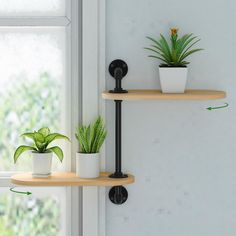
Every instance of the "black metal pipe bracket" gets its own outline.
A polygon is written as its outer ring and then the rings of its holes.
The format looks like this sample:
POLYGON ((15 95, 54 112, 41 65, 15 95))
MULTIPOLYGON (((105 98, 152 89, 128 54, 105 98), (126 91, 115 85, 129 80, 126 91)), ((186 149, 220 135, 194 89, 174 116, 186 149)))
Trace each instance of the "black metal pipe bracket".
POLYGON ((123 77, 125 77, 128 72, 128 65, 122 60, 119 59, 112 61, 110 65, 109 66, 109 72, 112 77, 114 77, 114 78, 116 82, 116 87, 112 90, 108 91, 111 93, 126 93, 129 91, 122 89, 121 83, 121 79, 122 81, 123 77))
MULTIPOLYGON (((121 159, 122 153, 121 155, 122 137, 121 133, 122 131, 122 127, 121 123, 122 119, 121 113, 122 109, 121 103, 122 105, 122 100, 115 100, 115 125, 116 123, 115 132, 115 172, 108 177, 113 178, 126 178, 129 176, 123 173, 122 172, 122 157, 121 159)), ((109 72, 111 76, 115 78, 116 84, 114 90, 111 90, 108 92, 113 93, 128 93, 128 91, 123 89, 122 86, 122 82, 121 84, 123 78, 128 72, 128 65, 122 60, 118 59, 113 61, 112 61, 109 67, 109 72)), ((126 201, 128 197, 128 193, 125 187, 121 186, 115 186, 110 189, 109 193, 109 197, 111 201, 115 204, 122 204, 126 201)))
POLYGON ((121 186, 114 186, 116 187, 112 187, 109 192, 109 199, 110 199, 112 203, 119 205, 120 205, 126 202, 128 198, 128 192, 125 187, 121 186))

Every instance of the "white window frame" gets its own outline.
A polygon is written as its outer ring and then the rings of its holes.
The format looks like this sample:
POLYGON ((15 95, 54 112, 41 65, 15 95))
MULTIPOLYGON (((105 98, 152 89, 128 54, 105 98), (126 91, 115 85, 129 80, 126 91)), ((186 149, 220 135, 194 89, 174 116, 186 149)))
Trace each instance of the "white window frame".
MULTIPOLYGON (((83 40, 83 77, 82 75, 83 81, 83 122, 87 123, 99 114, 105 119, 105 101, 101 99, 101 92, 105 90, 106 62, 106 56, 105 52, 106 44, 105 36, 106 14, 106 0, 83 0, 83 29, 82 34, 83 40)), ((83 187, 83 221, 82 225, 83 232, 82 236, 106 236, 105 227, 105 208, 106 204, 105 187, 83 187)), ((101 154, 102 162, 102 170, 105 170, 105 148, 104 146, 101 154)))
MULTIPOLYGON (((82 21, 82 7, 81 0, 67 0, 66 11, 66 16, 40 17, 16 17, 12 16, 8 17, 0 17, 0 27, 4 26, 8 27, 40 26, 65 26, 67 31, 67 41, 66 59, 67 63, 66 68, 66 75, 68 79, 67 89, 70 93, 69 103, 70 105, 68 109, 70 114, 71 120, 69 125, 70 129, 70 135, 72 138, 72 144, 71 151, 72 155, 69 162, 66 166, 68 171, 75 170, 75 159, 73 155, 77 149, 77 142, 73 136, 75 128, 81 119, 79 111, 81 108, 81 98, 82 100, 81 92, 82 88, 81 77, 82 64, 79 56, 82 52, 81 41, 82 40, 81 35, 82 29, 81 25, 82 21)), ((70 225, 67 228, 67 236, 73 236, 82 235, 81 216, 80 210, 81 208, 81 190, 78 188, 66 187, 67 197, 66 195, 68 209, 66 218, 67 220, 66 225, 70 225)), ((0 175, 0 187, 12 187, 15 186, 11 183, 10 178, 15 172, 2 172, 0 175)))
MULTIPOLYGON (((72 70, 69 70, 67 76, 72 79, 68 85, 71 89, 71 101, 70 112, 73 108, 73 115, 71 118, 71 133, 73 134, 80 120, 84 123, 91 122, 99 113, 105 120, 105 103, 101 98, 101 93, 105 88, 105 74, 106 69, 105 58, 105 18, 106 0, 68 0, 68 5, 65 17, 26 17, 22 18, 16 17, 0 17, 0 26, 66 26, 71 23, 68 29, 68 36, 71 40, 67 50, 72 53, 68 55, 67 62, 67 69, 70 65, 72 70), (79 93, 79 88, 82 88, 82 93, 79 93), (82 40, 79 33, 82 32, 82 40), (80 13, 77 9, 81 9, 80 13), (82 80, 77 79, 82 77, 82 80), (80 110, 82 113, 77 112, 80 110)), ((68 207, 71 208, 71 214, 67 216, 68 222, 71 226, 67 236, 105 236, 105 198, 105 187, 83 187, 83 189, 75 187, 68 187, 68 207)), ((75 172, 75 159, 73 155, 76 153, 78 146, 76 141, 72 134, 72 157, 71 170, 75 172)), ((10 181, 10 175, 0 177, 0 187, 8 187, 13 186, 10 181)), ((102 169, 105 170, 105 146, 102 152, 102 169)))

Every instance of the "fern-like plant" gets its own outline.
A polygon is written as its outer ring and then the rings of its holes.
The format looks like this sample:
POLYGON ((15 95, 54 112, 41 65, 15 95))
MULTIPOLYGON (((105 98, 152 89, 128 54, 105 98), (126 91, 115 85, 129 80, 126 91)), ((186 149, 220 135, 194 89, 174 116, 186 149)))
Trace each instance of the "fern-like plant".
POLYGON ((101 117, 98 117, 96 121, 94 123, 87 126, 82 126, 78 128, 75 135, 80 145, 80 152, 83 153, 99 153, 101 147, 107 135, 107 131, 106 131, 104 123, 101 117))
POLYGON ((153 43, 149 46, 151 47, 146 47, 145 49, 151 52, 152 52, 152 54, 148 56, 153 58, 158 59, 162 62, 160 66, 163 67, 185 67, 190 63, 185 59, 188 57, 192 54, 202 50, 204 49, 193 49, 191 48, 201 40, 191 34, 186 34, 180 38, 179 39, 178 33, 178 29, 176 28, 171 28, 170 40, 167 40, 161 33, 159 39, 157 39, 150 37, 146 37, 153 43))
POLYGON ((63 157, 63 152, 61 148, 57 146, 49 147, 48 147, 50 143, 58 139, 65 139, 69 141, 69 139, 67 136, 57 133, 51 133, 49 129, 50 128, 44 127, 37 131, 25 133, 20 136, 22 136, 30 139, 34 142, 30 145, 22 145, 17 148, 14 154, 14 163, 16 163, 19 157, 22 153, 27 151, 31 151, 39 153, 44 153, 51 152, 55 153, 58 158, 62 163, 63 157))

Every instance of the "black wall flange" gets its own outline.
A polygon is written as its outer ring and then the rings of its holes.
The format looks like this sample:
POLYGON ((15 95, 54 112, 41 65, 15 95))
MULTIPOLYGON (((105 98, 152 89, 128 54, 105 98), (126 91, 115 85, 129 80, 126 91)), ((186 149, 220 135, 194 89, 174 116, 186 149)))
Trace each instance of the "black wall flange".
POLYGON ((110 199, 112 203, 119 205, 120 205, 126 202, 128 198, 128 191, 122 186, 114 186, 116 187, 112 187, 109 192, 109 199, 110 199))
POLYGON ((116 87, 112 90, 108 91, 111 93, 126 93, 129 91, 122 89, 121 83, 121 79, 122 81, 123 77, 125 77, 128 72, 128 65, 122 60, 119 59, 112 61, 110 65, 109 66, 109 72, 112 77, 114 77, 114 78, 116 82, 116 87))

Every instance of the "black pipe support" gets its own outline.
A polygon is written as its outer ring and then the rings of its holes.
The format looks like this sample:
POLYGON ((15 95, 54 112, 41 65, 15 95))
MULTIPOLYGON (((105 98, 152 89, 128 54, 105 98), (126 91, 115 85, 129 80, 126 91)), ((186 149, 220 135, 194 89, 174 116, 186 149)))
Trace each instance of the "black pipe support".
POLYGON ((110 199, 112 203, 119 205, 120 205, 126 202, 128 198, 128 191, 122 186, 114 186, 116 187, 112 187, 109 192, 109 199, 110 199))
POLYGON ((123 77, 125 77, 128 72, 128 68, 127 64, 123 61, 119 59, 112 61, 111 64, 109 66, 109 72, 114 79, 115 79, 116 83, 115 82, 116 86, 113 90, 108 91, 111 93, 128 93, 128 91, 123 89, 121 85, 121 80, 122 82, 123 77))
MULTIPOLYGON (((122 100, 115 100, 115 155, 115 172, 108 177, 112 178, 126 178, 129 176, 122 172, 122 100)), ((127 73, 128 72, 128 68, 127 64, 123 61, 119 59, 118 60, 114 60, 110 65, 109 67, 109 71, 112 77, 114 77, 115 81, 115 86, 114 90, 110 90, 109 92, 112 93, 127 93, 128 91, 123 89, 122 86, 122 82, 121 84, 123 78, 127 73)), ((128 197, 128 193, 125 187, 121 186, 115 186, 110 189, 109 193, 109 197, 111 201, 115 204, 122 204, 126 201, 128 197)))

